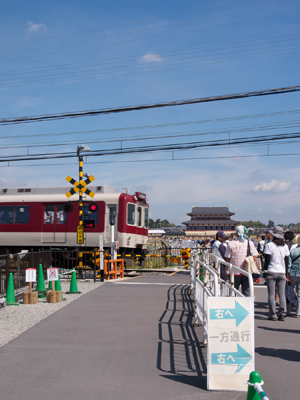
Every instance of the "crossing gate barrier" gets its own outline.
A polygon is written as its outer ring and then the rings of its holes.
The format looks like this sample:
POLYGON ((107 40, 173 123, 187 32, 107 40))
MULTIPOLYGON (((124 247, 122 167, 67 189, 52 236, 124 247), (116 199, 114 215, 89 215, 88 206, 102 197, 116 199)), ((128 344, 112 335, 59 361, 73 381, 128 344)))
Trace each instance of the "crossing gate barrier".
MULTIPOLYGON (((124 278, 124 259, 115 259, 110 260, 104 260, 104 276, 105 280, 109 280, 110 278, 114 279, 118 279, 118 274, 120 278, 124 278)), ((96 276, 100 278, 100 275, 96 276)))
POLYGON ((109 280, 111 275, 112 279, 117 279, 118 275, 119 275, 120 278, 124 278, 124 259, 117 259, 115 260, 104 260, 104 275, 106 280, 109 280), (112 270, 109 269, 112 268, 112 270))
POLYGON ((181 250, 181 255, 184 262, 184 267, 185 269, 188 268, 189 264, 189 262, 191 254, 191 249, 189 248, 185 248, 181 250))

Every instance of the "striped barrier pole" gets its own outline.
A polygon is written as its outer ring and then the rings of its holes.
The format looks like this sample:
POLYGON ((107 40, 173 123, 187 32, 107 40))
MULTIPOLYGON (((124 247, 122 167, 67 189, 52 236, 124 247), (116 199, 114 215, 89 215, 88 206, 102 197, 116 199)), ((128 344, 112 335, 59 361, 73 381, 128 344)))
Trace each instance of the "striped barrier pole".
MULTIPOLYGON (((254 388, 259 395, 262 400, 269 400, 262 388, 260 384, 259 383, 255 383, 254 386, 254 388)), ((263 382, 262 383, 263 385, 263 382)))
POLYGON ((261 378, 260 372, 256 371, 252 371, 249 377, 249 381, 247 381, 248 387, 247 400, 261 400, 259 399, 265 400, 269 400, 262 388, 262 386, 264 383, 261 378))

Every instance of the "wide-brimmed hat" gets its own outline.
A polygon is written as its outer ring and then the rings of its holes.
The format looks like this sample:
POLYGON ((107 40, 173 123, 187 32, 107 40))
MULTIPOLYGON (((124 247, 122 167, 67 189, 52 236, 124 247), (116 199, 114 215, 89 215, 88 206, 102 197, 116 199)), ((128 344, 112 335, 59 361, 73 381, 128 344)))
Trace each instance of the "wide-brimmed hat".
POLYGON ((283 232, 284 234, 284 231, 282 227, 278 226, 274 226, 269 232, 273 237, 280 239, 284 239, 283 232))

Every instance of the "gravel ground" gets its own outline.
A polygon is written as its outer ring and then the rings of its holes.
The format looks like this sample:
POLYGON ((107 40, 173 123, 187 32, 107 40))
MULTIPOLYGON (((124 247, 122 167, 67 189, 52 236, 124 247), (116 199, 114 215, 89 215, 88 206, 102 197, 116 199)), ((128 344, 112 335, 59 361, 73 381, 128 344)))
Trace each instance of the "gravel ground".
POLYGON ((80 294, 66 294, 64 293, 70 289, 70 282, 61 282, 63 297, 67 300, 59 303, 47 303, 45 299, 38 299, 38 304, 24 305, 20 299, 20 306, 7 306, 3 308, 0 308, 0 348, 39 322, 60 309, 66 306, 86 293, 95 289, 104 284, 103 282, 83 281, 78 280, 77 283, 78 291, 83 292, 80 294))

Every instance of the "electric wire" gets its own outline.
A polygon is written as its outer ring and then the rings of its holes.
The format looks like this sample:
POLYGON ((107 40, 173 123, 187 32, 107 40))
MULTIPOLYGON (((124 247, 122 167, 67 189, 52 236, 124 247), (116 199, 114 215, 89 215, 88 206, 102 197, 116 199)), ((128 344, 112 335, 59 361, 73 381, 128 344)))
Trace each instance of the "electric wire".
MULTIPOLYGON (((267 124, 263 124, 221 128, 205 130, 196 130, 173 132, 151 134, 140 136, 140 135, 110 138, 93 139, 85 140, 86 144, 126 142, 128 141, 135 142, 133 141, 157 140, 161 140, 173 138, 179 138, 188 136, 191 137, 195 136, 220 135, 222 134, 245 133, 256 131, 274 130, 281 129, 290 129, 299 127, 300 123, 300 120, 288 121, 290 122, 283 121, 279 121, 267 124)), ((11 143, 13 144, 8 143, 1 146, 1 150, 24 148, 28 149, 31 148, 48 147, 69 146, 73 144, 77 144, 78 140, 71 141, 69 140, 65 142, 63 141, 52 143, 54 142, 44 142, 40 144, 34 143, 19 144, 11 143)), ((39 137, 39 134, 33 136, 39 137)), ((12 138, 9 135, 7 138, 12 138)), ((28 138, 27 134, 25 138, 28 138)))
POLYGON ((200 11, 202 12, 206 11, 215 10, 215 9, 238 5, 248 3, 255 0, 246 0, 244 1, 226 4, 221 5, 203 9, 203 8, 185 12, 183 13, 178 13, 160 17, 151 18, 143 20, 139 20, 123 24, 116 25, 104 27, 71 33, 60 35, 51 36, 44 38, 33 39, 28 41, 17 42, 1 45, 0 44, 0 48, 5 47, 22 44, 26 44, 28 43, 42 41, 59 38, 89 33, 97 31, 117 28, 140 23, 151 22, 162 19, 170 18, 189 14, 193 14, 200 11))
MULTIPOLYGON (((151 27, 133 31, 110 34, 109 38, 122 36, 123 37, 126 35, 137 34, 165 28, 172 28, 188 24, 197 23, 201 22, 215 19, 220 18, 225 18, 251 12, 255 12, 276 7, 289 5, 299 3, 299 0, 287 3, 279 4, 275 4, 250 10, 244 10, 233 13, 223 15, 219 15, 210 17, 202 18, 190 21, 177 22, 177 23, 160 26, 151 27)), ((99 37, 83 39, 75 41, 55 44, 39 47, 27 49, 16 50, 0 54, 2 56, 18 53, 39 50, 43 50, 46 48, 50 48, 81 43, 89 42, 89 43, 96 40, 107 39, 107 34, 99 37)))
MULTIPOLYGON (((243 52, 248 52, 247 56, 253 58, 254 54, 256 59, 260 53, 263 57, 267 57, 293 53, 293 49, 297 52, 299 52, 299 42, 288 45, 283 45, 284 47, 281 51, 273 50, 273 53, 268 53, 264 47, 257 48, 253 54, 247 49, 237 51, 233 51, 207 56, 199 55, 191 57, 185 57, 173 59, 165 59, 160 62, 158 69, 155 65, 154 69, 152 64, 159 64, 157 62, 141 65, 142 60, 140 59, 129 65, 104 66, 96 69, 89 65, 82 68, 72 71, 72 66, 68 72, 68 70, 49 73, 31 76, 25 76, 5 78, 0 79, 0 85, 2 81, 6 84, 5 88, 9 87, 13 87, 21 83, 26 82, 26 86, 28 86, 32 83, 35 85, 39 83, 48 83, 52 82, 59 83, 57 77, 63 78, 66 77, 70 80, 78 77, 98 77, 109 72, 109 75, 115 75, 112 73, 120 71, 123 73, 143 71, 146 72, 155 70, 165 70, 171 63, 172 69, 187 65, 190 67, 218 63, 222 60, 222 62, 230 61, 236 59, 240 61, 245 59, 243 52), (222 56, 227 56, 231 55, 233 56, 225 58, 222 56), (291 49, 287 48, 290 46, 295 46, 291 49), (45 79, 53 77, 56 79, 45 79), (221 57, 216 59, 211 57, 221 57), (190 62, 194 60, 194 64, 190 62)), ((272 46, 266 49, 270 51, 272 46)), ((277 44, 272 47, 279 47, 277 44)))
MULTIPOLYGON (((163 51, 159 49, 155 51, 161 56, 175 57, 177 53, 181 55, 196 53, 200 51, 205 52, 214 51, 215 48, 218 51, 226 49, 251 47, 263 44, 273 43, 276 38, 276 43, 297 40, 299 39, 300 34, 290 34, 288 35, 282 35, 263 38, 223 43, 204 45, 188 48, 163 51), (267 43, 260 43, 264 41, 267 43)), ((52 65, 18 69, 10 69, 5 73, 0 73, 0 76, 8 76, 13 75, 14 72, 28 73, 34 73, 50 71, 57 69, 61 70, 67 68, 74 69, 89 65, 103 65, 103 59, 98 59, 93 61, 76 62, 52 65)), ((112 64, 120 62, 128 62, 132 60, 141 59, 144 54, 139 54, 122 57, 114 57, 105 59, 105 64, 112 64)))
MULTIPOLYGON (((99 133, 106 133, 123 132, 148 129, 155 129, 171 127, 179 127, 187 125, 200 125, 208 123, 220 123, 250 119, 256 119, 269 117, 273 118, 279 116, 296 114, 300 114, 300 109, 295 109, 293 110, 285 110, 266 113, 252 114, 219 118, 177 122, 156 124, 146 125, 142 125, 123 127, 122 126, 114 128, 98 129, 92 130, 60 132, 54 132, 31 134, 28 133, 15 135, 11 134, 6 136, 0 134, 0 139, 4 140, 7 139, 18 139, 26 137, 26 139, 36 137, 47 137, 75 135, 81 135, 99 133)), ((126 138, 139 138, 141 135, 135 135, 126 138)), ((228 127, 228 130, 236 129, 238 127, 228 127)), ((115 140, 123 140, 125 137, 120 137, 115 140)), ((298 120, 288 122, 298 123, 300 121, 298 120)), ((284 122, 280 120, 279 124, 284 124, 284 122)), ((269 124, 272 125, 277 124, 277 122, 269 124)), ((161 135, 152 133, 151 136, 156 135, 161 135)), ((111 138, 103 138, 104 141, 111 138)), ((259 125, 255 125, 253 126, 259 127, 259 125)), ((212 130, 216 132, 216 129, 212 130)))
MULTIPOLYGON (((172 36, 180 34, 189 33, 196 31, 203 30, 236 24, 244 24, 251 21, 268 18, 294 13, 293 14, 300 12, 300 8, 299 10, 288 11, 283 13, 257 17, 241 21, 237 21, 215 25, 194 28, 183 31, 174 31, 170 33, 166 33, 147 37, 140 37, 132 39, 128 39, 125 41, 103 44, 99 44, 90 46, 86 46, 82 48, 71 49, 67 49, 60 51, 50 53, 46 53, 11 59, 1 60, 0 63, 3 63, 11 61, 17 61, 27 59, 31 59, 37 57, 42 57, 51 55, 62 54, 79 51, 84 51, 89 49, 93 49, 97 48, 102 47, 112 46, 126 43, 126 44, 134 42, 156 38, 160 38, 168 36, 172 36)), ((124 37, 124 33, 119 35, 124 37)))
POLYGON ((18 86, 18 88, 22 87, 42 85, 68 83, 77 81, 88 80, 92 78, 103 79, 111 78, 116 77, 127 75, 136 75, 138 71, 143 73, 160 71, 164 72, 176 69, 177 70, 183 68, 193 68, 196 66, 203 66, 217 64, 234 61, 235 59, 240 62, 242 61, 249 60, 253 61, 254 59, 261 58, 269 58, 274 56, 291 54, 299 51, 299 47, 295 47, 295 51, 288 51, 276 52, 272 54, 264 52, 261 52, 261 55, 251 55, 246 57, 242 57, 238 56, 234 57, 216 59, 212 61, 192 63, 188 62, 182 62, 183 65, 174 64, 176 66, 166 67, 159 65, 158 67, 154 66, 141 66, 140 68, 136 67, 135 69, 127 70, 121 70, 118 72, 112 73, 108 73, 95 76, 95 73, 86 74, 79 77, 73 77, 59 80, 55 79, 50 79, 39 82, 21 84, 19 83, 12 83, 11 85, 3 86, 0 88, 5 89, 18 86))
POLYGON ((210 102, 229 100, 247 98, 278 94, 291 93, 300 91, 300 85, 296 86, 292 86, 288 87, 271 89, 256 91, 232 94, 191 99, 185 100, 181 100, 151 104, 147 104, 134 106, 126 106, 122 107, 93 110, 55 114, 49 114, 37 116, 33 116, 14 118, 8 118, 0 119, 0 125, 6 125, 24 123, 28 123, 40 121, 58 120, 68 118, 74 118, 107 114, 142 110, 159 108, 176 106, 196 104, 210 102))
MULTIPOLYGON (((227 146, 231 146, 239 144, 270 142, 280 141, 290 139, 300 138, 300 132, 294 132, 296 133, 291 133, 275 135, 271 135, 248 137, 230 138, 230 142, 228 139, 221 139, 217 141, 211 140, 174 144, 153 145, 138 147, 125 147, 121 149, 116 149, 92 150, 85 156, 88 157, 127 154, 156 152, 159 151, 182 150, 188 150, 200 148, 207 148, 227 146)), ((69 152, 57 153, 59 152, 51 153, 40 153, 26 156, 20 155, 4 156, 0 156, 0 162, 11 162, 16 160, 21 161, 55 159, 77 157, 77 152, 73 151, 67 151, 69 152)))
MULTIPOLYGON (((108 160, 104 161, 90 161, 85 165, 106 164, 119 164, 134 163, 157 162, 164 162, 168 161, 172 162, 185 161, 206 160, 213 159, 233 159, 250 158, 273 157, 299 156, 300 152, 295 152, 291 153, 286 153, 264 154, 239 155, 229 156, 209 156, 195 157, 173 158, 147 159, 139 160, 135 159, 125 160, 120 160, 120 159, 112 161, 108 160)), ((37 163, 31 164, 15 164, 11 165, 9 160, 7 161, 8 165, 4 165, 0 163, 0 168, 17 168, 32 167, 36 168, 37 166, 42 167, 48 167, 53 165, 51 164, 41 164, 37 163)), ((77 163, 73 162, 66 163, 56 163, 55 166, 77 165, 77 163)))

